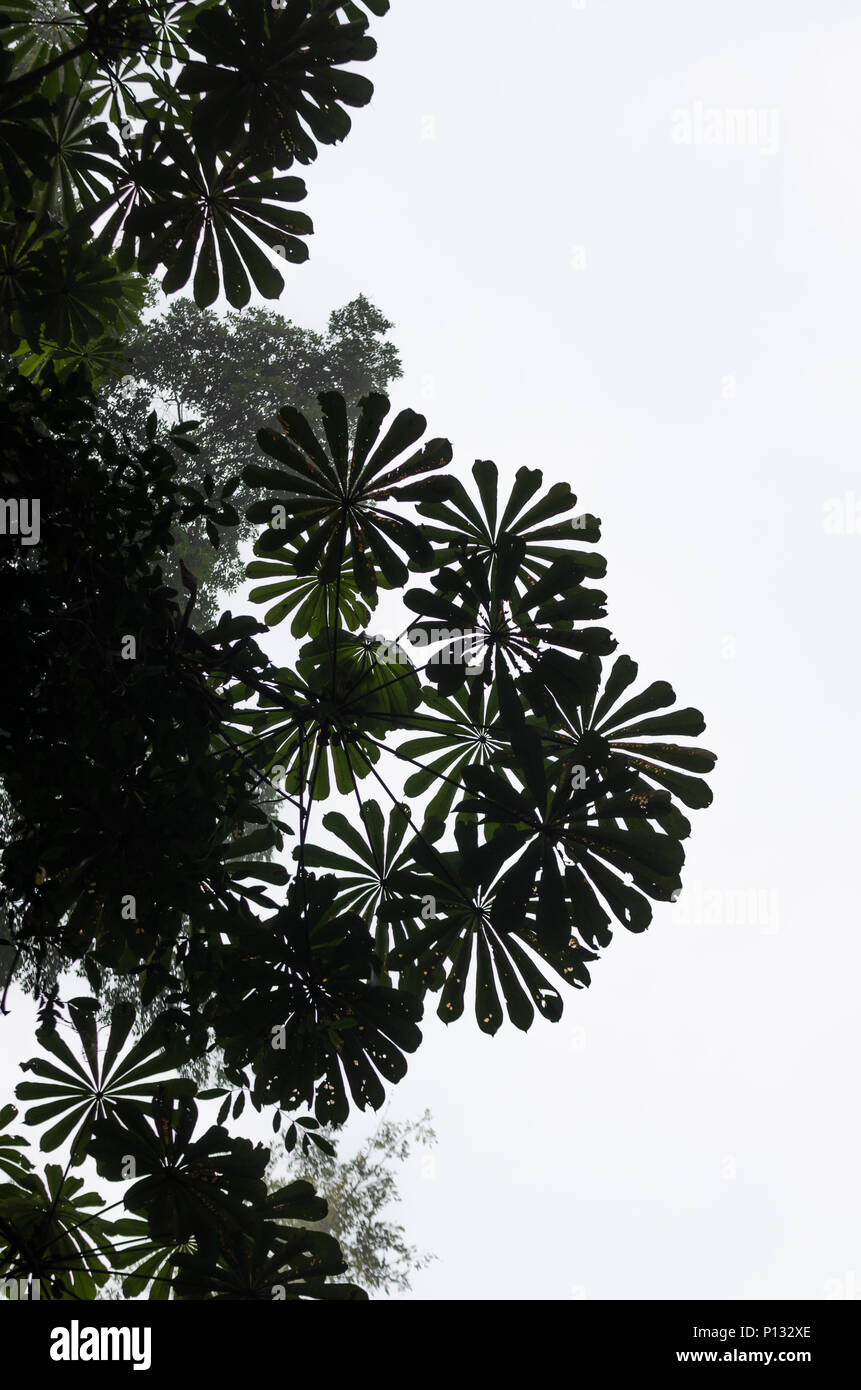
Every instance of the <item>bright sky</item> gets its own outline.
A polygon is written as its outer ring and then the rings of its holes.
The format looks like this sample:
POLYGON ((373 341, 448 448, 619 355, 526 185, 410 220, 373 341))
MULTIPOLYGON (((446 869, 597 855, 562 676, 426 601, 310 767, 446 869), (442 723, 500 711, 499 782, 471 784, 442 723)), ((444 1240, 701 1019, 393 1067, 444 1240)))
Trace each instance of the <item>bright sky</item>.
MULTIPOLYGON (((308 170, 311 261, 289 273, 281 308, 300 323, 323 328, 329 312, 362 291, 392 319, 406 369, 393 398, 427 413, 430 434, 451 437, 461 477, 476 458, 493 458, 507 476, 524 463, 571 482, 584 508, 603 518, 610 626, 646 681, 666 679, 707 717, 705 744, 719 753, 712 808, 696 813, 680 903, 659 906, 646 936, 617 935, 585 992, 569 992, 562 1023, 483 1037, 469 1015, 446 1031, 429 1008, 425 1042, 390 1102, 394 1119, 432 1111, 439 1140, 432 1166, 418 1155, 403 1175, 400 1216, 412 1241, 440 1258, 414 1281, 414 1299, 812 1298, 861 1295, 857 984, 861 959, 856 863, 858 571, 861 560, 861 83, 861 20, 854 0, 651 0, 538 0, 394 0, 393 13, 373 25, 381 55, 366 69, 378 89, 347 142, 308 170)), ((0 1079, 15 1084, 18 1060, 33 1054, 26 1005, 17 1017, 0 1079)))

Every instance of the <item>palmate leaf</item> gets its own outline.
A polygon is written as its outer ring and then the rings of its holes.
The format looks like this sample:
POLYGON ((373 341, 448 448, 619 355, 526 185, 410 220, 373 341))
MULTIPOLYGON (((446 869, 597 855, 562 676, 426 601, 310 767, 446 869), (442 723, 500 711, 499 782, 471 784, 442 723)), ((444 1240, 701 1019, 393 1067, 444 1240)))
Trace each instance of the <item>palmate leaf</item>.
POLYGON ((322 578, 320 564, 312 574, 298 574, 296 564, 299 547, 294 545, 277 552, 265 552, 257 544, 254 554, 268 557, 251 562, 246 568, 246 576, 251 579, 266 579, 270 582, 253 588, 248 596, 251 602, 260 604, 277 600, 264 616, 269 628, 279 625, 288 615, 293 614, 290 630, 294 637, 318 636, 323 628, 341 625, 354 631, 364 629, 370 621, 370 612, 365 600, 359 596, 348 546, 339 573, 339 582, 332 583, 322 578))
POLYGON ((380 666, 374 655, 374 640, 328 627, 302 648, 295 673, 285 670, 277 674, 278 695, 262 694, 259 710, 233 716, 238 724, 247 724, 254 743, 265 736, 265 756, 256 755, 268 774, 277 766, 285 773, 286 792, 324 801, 330 793, 332 774, 339 792, 350 795, 357 779, 365 778, 380 756, 375 739, 383 739, 416 708, 420 697, 419 682, 410 667, 393 676, 390 668, 380 666))
POLYGON ((654 682, 638 695, 620 701, 637 679, 638 666, 629 656, 618 656, 606 677, 600 657, 583 657, 580 701, 555 707, 555 726, 550 732, 545 721, 536 721, 548 751, 572 766, 584 759, 607 770, 615 766, 626 766, 638 772, 644 789, 662 788, 691 810, 710 806, 713 794, 702 776, 714 769, 716 755, 691 743, 677 743, 676 738, 694 739, 706 729, 701 711, 691 708, 669 710, 677 698, 668 682, 654 682))
POLYGON ((118 1101, 110 1116, 95 1123, 91 1148, 100 1174, 115 1182, 126 1176, 129 1157, 133 1160, 136 1180, 124 1195, 126 1210, 145 1213, 151 1239, 158 1244, 185 1244, 193 1237, 201 1254, 210 1261, 216 1256, 223 1233, 242 1225, 246 1203, 257 1204, 265 1198, 264 1175, 270 1152, 259 1144, 231 1136, 220 1126, 212 1126, 197 1139, 193 1138, 198 1116, 197 1105, 188 1097, 171 1098, 161 1086, 152 1105, 152 1120, 128 1100, 118 1101))
MULTIPOLYGON (((361 829, 356 828, 341 812, 329 812, 323 818, 323 827, 338 838, 343 848, 337 851, 312 845, 294 851, 294 857, 309 867, 335 871, 338 893, 332 911, 355 910, 368 924, 373 924, 380 905, 393 899, 391 881, 412 859, 411 849, 404 842, 411 819, 402 806, 392 806, 387 828, 378 802, 370 797, 360 803, 361 829)), ((383 968, 382 982, 389 983, 385 973, 389 944, 389 926, 380 920, 376 927, 374 946, 376 955, 383 968)))
POLYGON ((61 54, 70 55, 62 70, 80 78, 91 71, 93 59, 98 58, 102 65, 114 67, 130 54, 150 62, 156 57, 164 10, 172 12, 175 20, 180 12, 188 17, 197 7, 188 3, 179 5, 161 0, 147 0, 147 4, 108 5, 91 0, 9 0, 3 6, 3 17, 9 21, 3 36, 12 47, 16 62, 16 75, 36 70, 61 54))
POLYGON ((515 780, 488 768, 468 767, 462 775, 473 793, 458 805, 458 813, 479 817, 492 837, 495 848, 511 860, 498 883, 493 919, 494 926, 518 926, 528 905, 535 915, 537 938, 551 952, 562 951, 573 934, 590 945, 610 943, 609 916, 604 906, 631 931, 644 931, 652 917, 649 899, 669 901, 679 892, 684 853, 672 820, 669 793, 641 789, 636 772, 615 767, 605 776, 587 764, 584 778, 571 779, 569 766, 545 762, 540 738, 534 729, 525 729, 516 737, 516 762, 507 770, 515 780), (664 833, 654 830, 648 822, 662 820, 673 828, 664 833))
POLYGON ((420 698, 420 684, 410 665, 391 667, 377 660, 375 640, 364 633, 354 634, 338 628, 328 628, 302 646, 297 662, 297 671, 318 698, 321 717, 330 716, 332 731, 348 731, 358 733, 365 729, 373 732, 386 731, 390 721, 408 715, 416 708, 420 698))
POLYGON ((114 1232, 113 1223, 99 1216, 98 1211, 105 1204, 100 1194, 83 1190, 83 1179, 65 1174, 59 1164, 46 1164, 43 1177, 29 1172, 12 1183, 0 1183, 0 1278, 31 1277, 39 1281, 41 1298, 56 1300, 93 1300, 110 1275, 103 1251, 111 1245, 114 1232))
POLYGON ((195 302, 202 308, 214 302, 222 288, 230 304, 239 309, 249 302, 252 284, 264 298, 277 298, 284 287, 284 279, 258 241, 288 262, 301 263, 308 258, 308 246, 300 239, 314 231, 310 217, 287 206, 307 196, 301 178, 272 177, 266 161, 198 150, 175 128, 161 131, 161 152, 176 166, 173 184, 168 191, 156 186, 149 204, 136 207, 127 218, 129 231, 140 238, 139 263, 143 273, 152 273, 159 264, 168 267, 161 287, 170 294, 184 287, 192 276, 195 302))
POLYGON ((36 122, 36 128, 43 133, 50 146, 50 176, 41 190, 36 208, 37 215, 51 214, 68 227, 76 218, 81 208, 86 210, 99 202, 111 187, 118 173, 117 161, 120 151, 106 124, 95 119, 91 103, 67 82, 51 103, 50 113, 36 122))
POLYGON ((175 1261, 178 1271, 176 1285, 178 1297, 244 1301, 280 1301, 307 1298, 331 1300, 365 1300, 366 1294, 353 1284, 327 1282, 346 1268, 338 1240, 325 1232, 310 1230, 303 1223, 323 1221, 328 1213, 328 1202, 317 1194, 311 1182, 299 1179, 269 1192, 246 1230, 233 1232, 221 1243, 217 1268, 210 1267, 194 1251, 181 1253, 175 1261))
POLYGON ((436 544, 435 559, 440 566, 454 565, 467 559, 478 559, 487 567, 489 587, 503 589, 512 602, 523 597, 528 587, 541 578, 551 564, 562 559, 578 566, 584 576, 600 579, 606 572, 606 560, 588 547, 600 538, 600 522, 588 513, 570 515, 575 509, 577 500, 568 483, 555 483, 539 501, 533 501, 543 482, 542 470, 520 467, 507 500, 501 503, 498 497, 498 471, 495 462, 478 460, 471 469, 479 497, 475 502, 459 480, 446 502, 424 501, 417 506, 420 515, 438 523, 424 528, 425 534, 436 544))
POLYGON ((80 44, 85 37, 87 25, 85 15, 69 0, 4 0, 2 14, 8 22, 3 31, 3 39, 14 59, 14 76, 39 68, 61 53, 66 53, 80 44))
POLYGON ((177 1255, 196 1252, 196 1244, 193 1237, 187 1242, 172 1241, 159 1243, 151 1238, 147 1221, 143 1217, 125 1216, 114 1222, 114 1233, 124 1241, 122 1245, 111 1252, 112 1267, 117 1271, 127 1271, 122 1278, 123 1299, 136 1299, 145 1294, 150 1301, 170 1301, 174 1296, 175 1267, 174 1260, 177 1255))
POLYGON ((100 222, 93 244, 106 255, 113 247, 119 268, 126 269, 134 264, 138 250, 138 238, 134 229, 134 214, 139 210, 151 207, 155 200, 182 194, 177 167, 168 163, 169 150, 159 138, 160 131, 156 122, 148 120, 132 141, 126 142, 117 160, 110 189, 79 214, 76 225, 88 228, 100 222))
MULTIPOLYGON (((128 358, 122 337, 116 332, 81 342, 71 341, 61 344, 40 333, 32 342, 24 340, 12 355, 19 372, 36 384, 50 374, 62 383, 77 375, 92 384, 115 379, 128 370, 128 358)), ((122 328, 130 309, 131 304, 120 306, 118 329, 122 328)), ((142 286, 131 284, 130 289, 130 303, 135 299, 142 298, 142 286)))
MULTIPOLYGON (((177 1267, 176 1289, 178 1298, 244 1301, 274 1301, 305 1299, 364 1301, 367 1296, 356 1285, 327 1282, 329 1278, 343 1273, 346 1267, 338 1241, 328 1233, 302 1228, 293 1228, 267 1221, 259 1222, 251 1232, 239 1232, 223 1243, 216 1268, 194 1253, 177 1255, 175 1262, 177 1267)), ((286 1209, 306 1210, 309 1204, 306 1193, 313 1197, 314 1189, 309 1182, 296 1182, 283 1189, 286 1209)), ((319 1220, 326 1216, 327 1204, 321 1201, 322 1212, 315 1206, 315 1216, 302 1218, 319 1220)))
POLYGON ((505 747, 503 741, 494 730, 499 714, 498 694, 495 686, 488 687, 475 681, 446 698, 432 688, 425 687, 422 693, 423 702, 434 714, 417 713, 409 722, 416 736, 398 744, 394 751, 399 758, 419 763, 422 770, 411 772, 404 785, 405 795, 410 798, 419 797, 435 786, 435 793, 425 810, 424 834, 438 839, 456 796, 464 787, 459 775, 466 766, 493 762, 505 747))
POLYGON ((100 68, 95 58, 84 59, 81 64, 81 78, 94 114, 107 120, 121 134, 123 145, 135 137, 136 124, 129 119, 141 115, 145 106, 144 98, 150 87, 147 69, 141 69, 139 52, 120 57, 110 71, 100 68))
POLYGON ((61 383, 81 371, 86 380, 96 382, 119 376, 127 366, 128 359, 121 339, 114 336, 107 336, 89 341, 81 347, 73 342, 62 348, 55 343, 41 339, 34 345, 25 342, 14 355, 19 372, 38 383, 49 368, 61 383))
POLYGON ((178 84, 179 93, 202 94, 192 117, 191 129, 196 142, 212 152, 231 148, 240 138, 278 169, 288 168, 295 160, 308 165, 317 155, 317 142, 329 145, 345 138, 352 126, 345 107, 366 105, 374 89, 366 77, 342 69, 346 63, 371 59, 377 46, 365 33, 365 24, 331 25, 327 15, 310 15, 308 5, 292 0, 284 6, 263 5, 256 0, 227 0, 224 4, 202 11, 189 36, 189 46, 205 59, 186 62, 178 84))
MULTIPOLYGON (((537 1013, 551 1022, 559 1021, 563 1007, 562 997, 552 980, 552 973, 576 988, 589 985, 588 963, 596 956, 574 937, 559 950, 550 950, 525 913, 507 914, 504 927, 497 906, 500 874, 511 847, 498 841, 479 846, 477 825, 465 822, 456 826, 457 849, 437 852, 417 841, 412 845, 416 861, 395 876, 393 886, 406 894, 399 908, 408 924, 406 939, 390 955, 391 970, 400 972, 401 987, 441 993, 437 1014, 447 1024, 463 1016, 467 990, 473 994, 475 1015, 480 1030, 493 1035, 507 1014, 514 1026, 528 1031, 537 1013)), ((395 922, 398 908, 393 903, 382 907, 379 914, 395 922)))
POLYGON ((357 588, 364 598, 373 600, 379 585, 378 570, 390 587, 401 588, 411 572, 397 551, 405 553, 414 568, 425 569, 432 563, 432 548, 419 527, 379 505, 387 500, 414 501, 426 495, 446 496, 454 480, 424 477, 417 483, 407 481, 440 469, 452 459, 452 449, 447 440, 435 439, 405 459, 401 457, 417 443, 426 429, 426 418, 408 409, 399 413, 381 439, 380 432, 391 405, 385 396, 373 392, 361 399, 355 430, 351 431, 346 404, 339 392, 322 392, 318 397, 323 417, 325 445, 304 415, 289 405, 278 411, 283 430, 261 429, 256 437, 262 449, 280 465, 277 469, 251 465, 243 471, 243 481, 271 496, 251 505, 246 514, 250 521, 269 524, 258 540, 258 555, 278 550, 301 536, 306 537, 295 558, 298 573, 311 574, 316 568, 322 581, 336 584, 348 546, 357 588))
POLYGON ((263 927, 235 931, 224 963, 231 986, 210 1007, 212 1025, 223 1044, 227 1068, 250 1067, 253 1075, 252 1095, 259 1104, 278 1104, 284 1111, 311 1104, 320 1124, 340 1124, 348 1117, 351 1099, 360 1108, 379 1108, 385 1098, 384 1082, 397 1083, 407 1072, 406 1054, 414 1051, 420 1043, 421 1002, 410 995, 370 982, 375 962, 366 922, 354 912, 332 913, 338 885, 331 875, 320 879, 307 873, 291 884, 286 905, 263 927))
POLYGON ((86 1157, 95 1123, 113 1110, 120 1100, 134 1100, 144 1107, 159 1084, 166 1084, 173 1093, 193 1091, 193 1083, 182 1078, 158 1081, 186 1058, 179 1046, 166 1046, 169 1020, 164 1014, 154 1022, 122 1058, 120 1054, 134 1024, 135 1009, 123 1000, 113 1007, 109 1036, 100 1056, 96 1017, 100 1006, 94 998, 71 1001, 68 1010, 84 1057, 79 1060, 56 1031, 44 1026, 37 1031, 37 1040, 54 1061, 36 1057, 20 1065, 40 1080, 20 1082, 16 1088, 17 1099, 37 1102, 24 1115, 25 1124, 52 1123, 41 1139, 42 1151, 51 1151, 64 1142, 75 1131, 71 1150, 73 1163, 79 1164, 86 1157))
POLYGON ((113 261, 100 253, 91 245, 85 245, 74 239, 46 238, 38 250, 38 278, 32 297, 16 306, 12 322, 32 346, 46 339, 61 349, 74 345, 83 348, 90 340, 103 338, 110 329, 121 329, 131 304, 142 301, 142 284, 137 278, 121 271, 113 261))
POLYGON ((147 50, 148 61, 159 64, 166 72, 174 63, 187 61, 188 55, 187 39, 189 28, 189 17, 195 14, 200 7, 185 0, 147 0, 147 15, 151 31, 151 38, 147 50))
POLYGON ((408 589, 403 603, 418 616, 411 624, 411 631, 424 633, 429 642, 438 642, 444 633, 444 645, 432 654, 424 669, 443 695, 454 695, 478 669, 485 684, 496 679, 503 714, 509 710, 517 697, 507 700, 512 681, 520 672, 532 670, 543 651, 555 649, 605 654, 613 651, 617 643, 608 630, 594 621, 606 615, 606 593, 585 586, 583 573, 575 561, 556 560, 521 599, 516 595, 514 568, 493 569, 474 556, 455 566, 444 567, 432 576, 434 590, 408 589), (548 603, 538 606, 545 595, 556 595, 565 612, 560 614, 548 603))

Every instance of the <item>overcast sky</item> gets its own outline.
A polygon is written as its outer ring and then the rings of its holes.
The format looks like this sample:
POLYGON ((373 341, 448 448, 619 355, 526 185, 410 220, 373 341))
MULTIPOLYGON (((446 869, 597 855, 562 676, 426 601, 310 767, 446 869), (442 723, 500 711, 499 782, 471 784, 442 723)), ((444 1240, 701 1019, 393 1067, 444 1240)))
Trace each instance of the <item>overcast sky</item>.
MULTIPOLYGON (((571 483, 584 509, 602 517, 610 627, 646 682, 664 678, 708 720, 704 744, 718 753, 713 806, 693 818, 681 900, 657 907, 648 934, 617 934, 584 992, 569 991, 562 1023, 483 1037, 469 1015, 446 1032, 429 1007, 425 1043, 392 1096, 389 1115, 406 1119, 431 1109, 439 1139, 432 1166, 418 1155, 405 1172, 400 1216, 412 1241, 440 1258, 414 1281, 414 1299, 815 1298, 861 1294, 858 1084, 858 581, 861 562, 861 16, 853 0, 584 0, 394 0, 392 14, 372 25, 380 46, 372 106, 356 114, 351 138, 308 170, 311 261, 289 273, 280 308, 303 325, 324 328, 329 312, 362 291, 393 320, 406 372, 393 397, 428 414, 429 433, 451 437, 461 477, 476 458, 493 458, 507 477, 523 463, 571 483)), ((4 1058, 3 1077, 14 1084, 19 1059, 33 1054, 26 1006, 14 1026, 22 1051, 4 1058)))
POLYGON ((647 679, 670 679, 680 700, 704 710, 707 745, 719 753, 714 805, 694 818, 682 899, 657 908, 646 936, 617 935, 586 991, 570 994, 562 1023, 484 1038, 468 1017, 447 1031, 434 1020, 391 1105, 397 1116, 432 1109, 440 1136, 433 1179, 416 1159, 402 1213, 412 1237, 441 1257, 414 1285, 420 1298, 814 1298, 861 1289, 858 1087, 858 682, 857 601, 861 560, 861 304, 861 17, 854 3, 786 1, 542 0, 526 10, 517 0, 397 0, 377 32, 376 95, 348 142, 309 173, 309 204, 316 226, 311 262, 291 275, 295 317, 322 324, 325 312, 363 290, 393 319, 406 366, 397 401, 425 410, 431 432, 450 436, 463 474, 477 456, 570 480, 584 507, 602 517, 611 628, 647 679))

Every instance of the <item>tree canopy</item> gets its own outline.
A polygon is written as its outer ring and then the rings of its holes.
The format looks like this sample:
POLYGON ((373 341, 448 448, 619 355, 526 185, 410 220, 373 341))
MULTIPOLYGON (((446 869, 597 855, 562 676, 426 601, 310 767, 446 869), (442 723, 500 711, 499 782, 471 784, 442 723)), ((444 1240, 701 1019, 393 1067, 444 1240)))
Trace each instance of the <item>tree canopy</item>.
MULTIPOLYGON (((0 687, 0 770, 9 821, 0 864, 5 976, 0 1008, 18 971, 29 968, 39 1006, 38 1049, 15 1093, 46 1154, 67 1146, 69 1162, 37 1168, 12 1104, 0 1111, 0 1275, 39 1280, 46 1298, 91 1298, 119 1273, 126 1297, 232 1299, 361 1298, 325 1220, 327 1205, 305 1178, 267 1189, 268 1148, 229 1133, 247 1103, 271 1115, 273 1128, 341 1126, 353 1108, 380 1107, 419 1044, 427 1007, 449 1024, 469 1010, 485 1033, 561 1018, 565 985, 581 988, 618 927, 643 932, 657 903, 677 897, 691 810, 708 805, 712 755, 697 744, 705 722, 665 681, 643 681, 608 629, 599 519, 580 508, 572 488, 524 465, 507 485, 491 460, 455 468, 450 443, 365 380, 396 368, 367 300, 332 316, 325 387, 309 403, 313 372, 278 387, 276 353, 234 384, 256 421, 256 451, 227 439, 238 417, 224 378, 166 362, 162 345, 193 322, 220 344, 272 342, 279 324, 253 310, 223 324, 183 306, 158 328, 140 328, 141 277, 160 269, 166 294, 191 284, 198 308, 280 294, 279 257, 303 261, 312 225, 294 206, 305 191, 292 169, 350 131, 349 109, 368 102, 371 83, 350 65, 373 57, 367 17, 387 11, 386 1, 193 4, 86 3, 70 14, 23 1, 6 6, 2 122, 9 255, 2 290, 4 346, 16 359, 0 390, 6 528, 0 538, 5 600, 0 617, 6 672, 0 687), (185 562, 171 583, 173 555, 191 532, 214 552, 245 524, 256 537, 248 574, 261 618, 227 612, 194 625, 200 580, 185 562), (105 379, 134 373, 134 351, 157 389, 203 411, 202 449, 194 418, 111 421, 105 379), (100 1037, 100 997, 107 976, 135 979, 143 1007, 158 999, 157 1018, 135 1032, 135 1008, 121 999, 100 1037), (121 1217, 74 1172, 87 1161, 123 1192, 121 1217), (187 1063, 218 1050, 225 1085, 200 1090, 187 1063), (405 629, 379 633, 380 596, 402 601, 405 629), (27 500, 40 503, 36 544, 15 524, 27 500), (266 641, 281 626, 296 654, 275 664, 266 641), (90 994, 61 998, 61 971, 85 981, 90 994), (203 1129, 199 1104, 220 1100, 216 1122, 203 1129), (207 459, 194 483, 183 460, 207 459), (260 854, 291 849, 288 865, 260 854)), ((295 325, 281 331, 301 354, 295 325)))

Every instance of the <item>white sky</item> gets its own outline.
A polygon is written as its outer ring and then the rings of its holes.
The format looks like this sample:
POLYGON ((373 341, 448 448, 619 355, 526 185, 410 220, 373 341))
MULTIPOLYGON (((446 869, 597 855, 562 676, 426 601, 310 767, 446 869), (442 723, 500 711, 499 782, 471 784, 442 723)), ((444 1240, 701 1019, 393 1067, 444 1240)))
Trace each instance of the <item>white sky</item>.
MULTIPOLYGON (((281 308, 300 323, 323 328, 329 312, 362 291, 392 319, 406 369, 393 401, 425 411, 430 433, 450 436, 462 477, 476 458, 494 458, 506 476, 524 463, 571 482, 583 507, 603 518, 610 626, 646 681, 663 678, 707 716, 705 743, 719 754, 713 806, 694 820, 681 901, 659 906, 645 936, 618 933, 585 992, 569 992, 562 1023, 482 1037, 469 1014, 446 1032, 429 1007, 425 1042, 391 1099, 390 1116, 408 1119, 430 1108, 440 1140, 431 1169, 418 1155, 403 1175, 401 1219, 411 1240, 440 1259, 414 1281, 414 1299, 807 1298, 861 1293, 857 983, 861 959, 856 864, 858 566, 861 559, 861 82, 861 17, 853 0, 696 0, 535 0, 394 0, 393 13, 373 25, 381 55, 366 70, 378 89, 347 142, 308 170, 311 262, 289 272, 281 308), (720 123, 734 109, 755 110, 776 144, 678 143, 679 111, 720 123), (832 499, 849 505, 842 534, 825 529, 832 499), (737 913, 741 889, 757 910, 737 913)), ((33 1055, 26 1005, 12 1028, 21 1050, 5 1057, 0 1079, 15 1084, 18 1060, 33 1055)))
POLYGON ((861 18, 854 3, 744 0, 727 3, 541 0, 527 10, 515 0, 401 0, 375 29, 380 45, 372 107, 357 115, 351 139, 310 171, 308 204, 317 225, 310 264, 291 273, 292 313, 304 323, 363 290, 394 320, 407 374, 395 396, 427 413, 430 432, 449 435, 464 475, 475 457, 544 468, 546 482, 569 478, 583 505, 603 519, 611 627, 646 679, 665 678, 708 718, 705 744, 719 752, 713 807, 695 814, 682 900, 657 909, 646 936, 617 935, 586 992, 570 993, 562 1023, 484 1038, 468 1016, 447 1031, 434 1020, 390 1108, 398 1116, 432 1109, 440 1139, 433 1180, 416 1159, 401 1212, 412 1238, 441 1257, 414 1285, 416 1298, 813 1298, 861 1289, 857 1114, 859 919, 853 846, 857 833, 857 595, 861 531, 825 532, 825 502, 861 492, 858 451, 861 422, 861 18), (674 112, 753 108, 779 147, 674 143, 674 112), (733 889, 752 893, 756 912, 734 913, 733 889))

